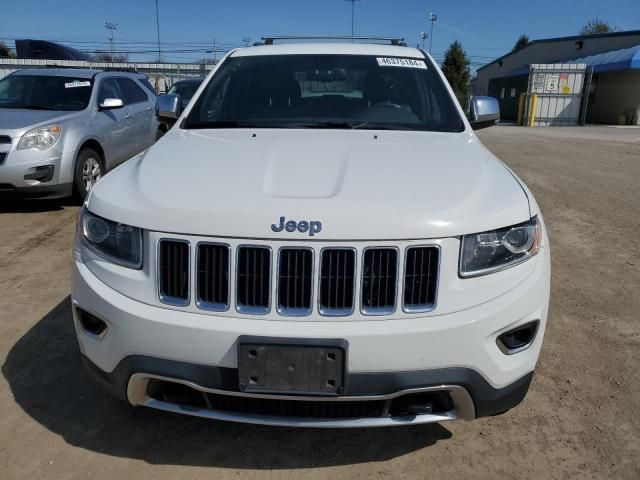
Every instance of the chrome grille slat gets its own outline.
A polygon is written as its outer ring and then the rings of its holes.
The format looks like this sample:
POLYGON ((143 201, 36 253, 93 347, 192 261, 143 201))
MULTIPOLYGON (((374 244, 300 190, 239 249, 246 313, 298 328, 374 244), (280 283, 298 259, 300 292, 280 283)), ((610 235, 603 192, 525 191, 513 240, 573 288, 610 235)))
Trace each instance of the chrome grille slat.
POLYGON ((237 258, 236 303, 238 311, 251 314, 265 314, 269 312, 270 308, 270 303, 271 251, 269 247, 257 246, 240 246, 238 249, 237 258))
POLYGON ((287 247, 279 249, 278 280, 278 311, 281 315, 290 316, 305 316, 311 314, 312 302, 312 294, 313 280, 312 276, 313 268, 313 250, 309 248, 294 248, 287 247))
POLYGON ((404 290, 403 307, 405 312, 416 312, 432 310, 435 306, 437 290, 437 280, 439 264, 439 247, 431 246, 408 247, 405 254, 404 290))
POLYGON ((395 312, 396 296, 398 251, 394 248, 380 247, 382 248, 366 248, 363 255, 361 307, 364 314, 373 315, 385 315, 395 312))
POLYGON ((355 250, 351 249, 337 248, 329 248, 323 250, 321 254, 320 273, 319 301, 318 304, 320 314, 328 316, 344 316, 353 313, 355 285, 355 250))
POLYGON ((197 247, 197 262, 196 266, 197 278, 197 293, 196 300, 199 308, 215 311, 226 311, 229 307, 229 281, 230 259, 230 246, 225 244, 199 243, 197 247))
POLYGON ((159 260, 158 275, 158 280, 159 297, 162 303, 178 306, 185 306, 189 304, 190 299, 189 270, 190 246, 188 242, 181 240, 172 240, 164 239, 159 242, 158 255, 159 260))

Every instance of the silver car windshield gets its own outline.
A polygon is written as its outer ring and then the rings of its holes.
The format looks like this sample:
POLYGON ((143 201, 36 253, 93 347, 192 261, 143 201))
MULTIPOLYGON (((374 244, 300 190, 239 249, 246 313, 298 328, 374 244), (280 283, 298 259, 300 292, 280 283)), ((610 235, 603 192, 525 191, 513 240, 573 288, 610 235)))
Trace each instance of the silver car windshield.
POLYGON ((234 128, 253 127, 276 128, 345 128, 419 130, 459 132, 465 128, 453 99, 447 90, 434 65, 426 58, 379 57, 368 55, 266 55, 229 58, 224 62, 198 98, 182 128, 234 128))
POLYGON ((7 109, 23 109, 69 111, 83 110, 87 107, 91 96, 93 81, 89 79, 83 78, 37 75, 11 75, 0 80, 0 108, 7 109))

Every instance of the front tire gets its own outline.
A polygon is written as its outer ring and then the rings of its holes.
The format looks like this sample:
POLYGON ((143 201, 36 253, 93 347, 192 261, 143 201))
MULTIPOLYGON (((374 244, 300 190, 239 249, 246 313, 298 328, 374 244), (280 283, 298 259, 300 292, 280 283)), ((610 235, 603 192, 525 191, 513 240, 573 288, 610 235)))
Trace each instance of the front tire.
POLYGON ((104 165, 103 160, 100 155, 94 149, 86 148, 81 150, 76 160, 74 175, 74 192, 77 197, 84 200, 97 181, 101 178, 104 173, 104 165))

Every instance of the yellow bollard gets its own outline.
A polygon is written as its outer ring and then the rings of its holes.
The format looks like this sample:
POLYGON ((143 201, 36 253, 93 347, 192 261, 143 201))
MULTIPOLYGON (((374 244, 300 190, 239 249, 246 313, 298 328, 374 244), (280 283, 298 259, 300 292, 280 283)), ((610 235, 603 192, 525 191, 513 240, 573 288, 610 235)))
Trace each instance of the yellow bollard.
POLYGON ((537 96, 536 94, 532 94, 530 98, 530 107, 529 112, 528 125, 529 127, 533 127, 534 125, 536 109, 537 101, 537 96))
POLYGON ((521 93, 519 98, 518 107, 517 119, 517 123, 518 127, 523 125, 524 118, 524 109, 525 105, 526 95, 525 93, 521 93))

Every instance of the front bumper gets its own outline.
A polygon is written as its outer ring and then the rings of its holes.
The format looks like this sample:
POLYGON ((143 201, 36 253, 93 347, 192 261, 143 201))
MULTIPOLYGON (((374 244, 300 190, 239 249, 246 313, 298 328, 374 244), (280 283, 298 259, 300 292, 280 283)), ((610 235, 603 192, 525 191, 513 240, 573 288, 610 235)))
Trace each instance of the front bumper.
MULTIPOLYGON (((483 304, 447 315, 390 320, 354 321, 332 321, 326 318, 304 322, 248 319, 193 313, 149 305, 132 299, 112 289, 95 276, 82 261, 81 255, 75 255, 73 266, 73 300, 75 325, 80 348, 89 370, 116 396, 132 404, 219 419, 281 425, 336 427, 353 426, 377 426, 435 422, 459 418, 468 419, 500 413, 518 404, 526 394, 542 343, 546 321, 549 295, 549 256, 546 248, 538 255, 533 273, 505 294, 483 304), (148 382, 159 380, 183 386, 207 399, 208 395, 268 400, 261 395, 241 393, 238 388, 237 351, 238 338, 243 335, 286 338, 343 338, 348 344, 347 385, 343 394, 324 401, 337 402, 354 400, 391 402, 393 398, 415 392, 426 393, 444 392, 454 402, 449 410, 398 418, 388 415, 375 418, 308 418, 296 416, 263 415, 216 408, 206 401, 204 405, 184 404, 179 401, 150 396, 147 391, 148 382), (513 355, 505 355, 496 344, 497 335, 536 319, 539 323, 537 334, 528 349, 513 355), (85 331, 79 323, 77 306, 106 321, 108 331, 98 337, 85 331)), ((294 397, 299 402, 315 400, 311 398, 294 397)))
POLYGON ((65 169, 68 162, 64 162, 64 154, 57 144, 51 149, 40 151, 32 149, 26 150, 8 150, 4 161, 0 167, 0 191, 17 193, 23 196, 28 196, 46 198, 52 198, 68 196, 72 193, 72 184, 70 175, 65 169), (38 169, 44 167, 52 168, 52 175, 45 178, 41 182, 37 179, 39 175, 38 169))

